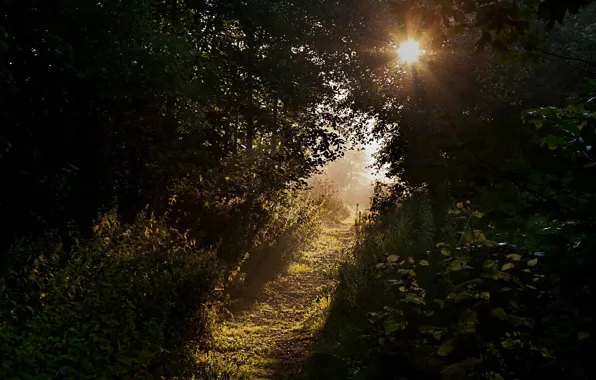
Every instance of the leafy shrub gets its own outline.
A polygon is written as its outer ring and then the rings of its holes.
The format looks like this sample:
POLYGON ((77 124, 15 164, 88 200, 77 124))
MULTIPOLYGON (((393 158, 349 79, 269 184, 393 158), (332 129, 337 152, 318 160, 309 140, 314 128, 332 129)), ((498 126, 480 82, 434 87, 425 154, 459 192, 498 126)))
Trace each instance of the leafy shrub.
POLYGON ((588 348, 592 319, 580 300, 589 301, 589 288, 571 290, 562 287, 560 275, 573 267, 578 276, 583 272, 578 263, 571 262, 569 258, 581 254, 578 243, 552 244, 552 237, 568 234, 565 230, 575 224, 534 219, 511 240, 502 241, 512 236, 490 225, 483 213, 473 208, 469 201, 458 203, 449 213, 440 232, 427 227, 426 233, 421 233, 420 225, 432 226, 431 214, 424 211, 429 202, 423 193, 418 193, 395 208, 394 212, 368 216, 354 258, 346 262, 341 269, 341 281, 325 334, 327 341, 338 340, 341 344, 328 348, 334 355, 341 354, 356 379, 379 378, 447 379, 480 378, 491 379, 548 377, 554 374, 565 378, 582 379, 588 375, 588 356, 582 351, 588 348), (561 246, 567 246, 568 259, 556 268, 551 267, 561 246), (428 244, 435 232, 444 239, 428 244), (560 297, 565 293, 574 295, 572 299, 560 297))
POLYGON ((82 239, 73 234, 76 243, 69 253, 65 253, 58 236, 50 234, 37 240, 22 241, 11 249, 0 276, 0 351, 1 357, 0 378, 40 378, 57 376, 67 378, 118 378, 126 376, 149 377, 159 375, 178 375, 199 371, 192 356, 194 350, 209 343, 212 307, 218 298, 214 292, 215 288, 228 285, 250 267, 240 267, 245 257, 258 266, 290 255, 314 232, 318 211, 308 199, 294 192, 282 191, 267 197, 262 197, 231 214, 227 230, 221 232, 222 239, 209 248, 199 246, 190 232, 181 232, 168 226, 169 216, 157 217, 146 209, 131 225, 121 224, 114 210, 107 214, 96 224, 92 238, 82 239))
MULTIPOLYGON (((69 378, 121 377, 125 375, 162 371, 153 367, 158 359, 162 359, 178 338, 180 331, 175 327, 190 319, 204 319, 206 310, 199 306, 210 297, 212 284, 219 280, 221 272, 214 253, 200 249, 184 234, 170 229, 159 219, 145 212, 130 226, 121 225, 113 212, 105 216, 95 228, 94 237, 75 246, 63 270, 58 260, 65 254, 59 246, 52 247, 47 238, 42 249, 36 244, 20 244, 10 252, 13 257, 29 254, 36 256, 33 264, 22 271, 14 271, 3 279, 0 308, 4 322, 1 327, 2 377, 33 378, 58 375, 69 378)), ((198 332, 200 337, 202 324, 197 324, 198 332)))

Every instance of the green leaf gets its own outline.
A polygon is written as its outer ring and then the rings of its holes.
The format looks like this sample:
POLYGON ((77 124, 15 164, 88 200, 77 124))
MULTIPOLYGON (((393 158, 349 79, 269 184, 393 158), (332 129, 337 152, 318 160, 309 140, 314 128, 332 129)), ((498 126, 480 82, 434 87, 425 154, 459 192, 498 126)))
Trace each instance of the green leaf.
POLYGON ((538 131, 539 130, 542 128, 543 124, 543 120, 541 119, 534 119, 532 120, 528 120, 529 123, 534 124, 534 125, 538 131))
POLYGON ((510 269, 515 267, 516 266, 512 263, 507 263, 502 266, 501 271, 506 271, 510 269))
POLYGON ((41 373, 32 378, 34 380, 52 380, 53 378, 53 376, 49 374, 45 373, 41 373))
POLYGON ((541 350, 541 353, 543 357, 548 358, 553 358, 553 357, 549 350, 548 349, 543 347, 541 350))
POLYGON ((558 149, 558 148, 566 145, 568 143, 562 137, 551 135, 549 135, 545 137, 540 140, 543 145, 548 145, 549 150, 554 150, 558 149))
POLYGON ((451 256, 451 250, 448 248, 443 248, 439 251, 445 256, 451 256))
POLYGON ((417 296, 417 295, 412 293, 408 293, 404 299, 403 298, 403 302, 418 304, 424 304, 424 301, 422 297, 417 296))
POLYGON ((437 349, 437 354, 441 356, 447 356, 453 351, 454 347, 450 346, 440 346, 438 350, 437 349))
POLYGON ((472 213, 472 217, 473 216, 479 219, 483 217, 484 215, 485 214, 479 211, 475 211, 472 213))
POLYGON ((120 356, 119 358, 118 356, 118 361, 121 363, 126 365, 131 366, 134 360, 134 358, 124 356, 120 356))
POLYGON ((404 325, 403 322, 397 320, 394 316, 391 316, 385 320, 383 324, 385 333, 387 335, 391 334, 396 331, 400 329, 404 325))
POLYGON ((427 260, 420 260, 419 263, 419 265, 424 266, 429 266, 429 264, 427 260))
POLYGON ((507 318, 507 314, 503 308, 496 308, 492 310, 491 313, 492 316, 502 320, 507 318))
POLYGON ((522 256, 514 253, 515 254, 509 254, 505 257, 513 261, 520 261, 522 256))
POLYGON ((572 133, 576 136, 579 136, 580 132, 580 129, 577 123, 572 121, 568 121, 566 122, 562 122, 562 127, 568 131, 572 133))
POLYGON ((91 371, 93 369, 93 365, 92 364, 89 360, 85 359, 84 358, 81 362, 82 367, 87 371, 91 371))
POLYGON ((486 240, 486 238, 483 232, 484 231, 478 230, 474 230, 473 233, 474 237, 474 241, 482 241, 486 240))
POLYGON ((454 262, 446 269, 449 271, 458 271, 464 268, 461 262, 454 262))
POLYGON ((588 332, 582 331, 584 332, 579 332, 578 335, 578 340, 580 341, 589 337, 590 335, 590 333, 588 332))
POLYGON ((438 348, 437 353, 440 356, 448 356, 455 348, 455 338, 453 338, 443 344, 438 348))
POLYGON ((428 334, 432 335, 435 339, 440 340, 444 332, 440 328, 433 326, 421 325, 419 328, 420 333, 424 334, 428 334))
POLYGON ((529 260, 527 263, 528 266, 532 267, 536 265, 537 265, 538 261, 537 257, 536 259, 529 260))
POLYGON ((458 320, 457 327, 457 331, 461 333, 472 333, 476 331, 476 325, 478 324, 478 320, 476 312, 466 307, 462 312, 458 320))
POLYGON ((414 277, 416 274, 414 270, 410 269, 398 269, 398 273, 401 274, 406 274, 414 277))

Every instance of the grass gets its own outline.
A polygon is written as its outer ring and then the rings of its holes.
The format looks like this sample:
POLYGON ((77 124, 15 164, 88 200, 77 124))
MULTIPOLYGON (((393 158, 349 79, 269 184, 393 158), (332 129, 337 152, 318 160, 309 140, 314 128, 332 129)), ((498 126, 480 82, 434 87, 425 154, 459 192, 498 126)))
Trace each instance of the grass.
POLYGON ((322 225, 322 231, 312 244, 299 255, 280 273, 258 290, 257 294, 243 295, 243 299, 233 300, 244 307, 229 315, 221 314, 216 326, 211 347, 206 351, 197 353, 197 361, 203 372, 200 378, 221 380, 252 379, 304 379, 307 360, 320 329, 325 325, 331 303, 331 297, 337 282, 336 273, 337 265, 344 250, 352 239, 352 233, 348 224, 322 225))
POLYGON ((312 267, 304 263, 293 263, 289 266, 288 270, 288 274, 295 274, 312 271, 313 269, 312 267))

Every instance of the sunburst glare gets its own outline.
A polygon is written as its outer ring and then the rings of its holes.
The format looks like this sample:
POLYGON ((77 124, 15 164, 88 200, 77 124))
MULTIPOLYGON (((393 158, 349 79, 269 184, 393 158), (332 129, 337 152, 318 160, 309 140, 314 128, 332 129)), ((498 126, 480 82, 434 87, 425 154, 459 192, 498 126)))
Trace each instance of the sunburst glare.
POLYGON ((401 43, 397 51, 398 54, 402 62, 410 64, 415 62, 419 59, 420 55, 426 51, 421 50, 418 42, 410 39, 401 43))

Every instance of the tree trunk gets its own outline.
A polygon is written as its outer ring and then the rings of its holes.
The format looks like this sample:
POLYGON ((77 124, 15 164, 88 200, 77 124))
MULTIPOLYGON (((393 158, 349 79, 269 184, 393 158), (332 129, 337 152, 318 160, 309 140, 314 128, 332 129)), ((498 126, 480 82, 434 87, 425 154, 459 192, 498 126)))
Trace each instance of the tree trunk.
POLYGON ((277 98, 275 98, 273 108, 273 120, 272 133, 270 151, 271 155, 275 154, 277 152, 278 138, 278 131, 279 127, 278 118, 278 102, 277 98))
POLYGON ((246 146, 249 153, 253 151, 254 127, 254 116, 253 93, 253 78, 252 67, 249 67, 247 82, 248 86, 248 95, 247 106, 245 114, 246 124, 246 146))

